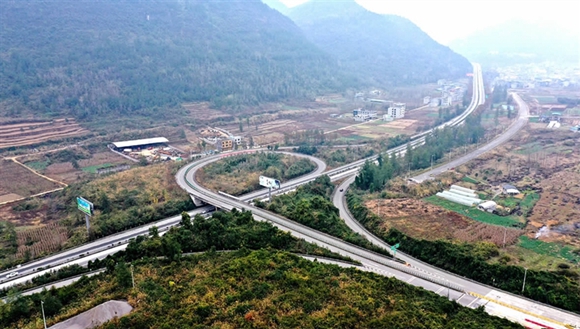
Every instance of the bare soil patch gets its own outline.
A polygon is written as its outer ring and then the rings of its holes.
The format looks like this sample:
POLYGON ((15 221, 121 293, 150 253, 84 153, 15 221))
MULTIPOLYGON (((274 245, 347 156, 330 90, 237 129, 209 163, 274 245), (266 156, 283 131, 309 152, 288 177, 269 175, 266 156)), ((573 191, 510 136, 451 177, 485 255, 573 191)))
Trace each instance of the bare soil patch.
POLYGON ((188 111, 191 116, 197 120, 204 122, 208 122, 220 118, 231 118, 232 116, 219 110, 211 108, 209 103, 205 102, 200 103, 186 103, 181 106, 188 111))
POLYGON ((0 160, 0 195, 12 193, 25 197, 61 187, 60 185, 52 182, 36 175, 28 170, 10 160, 0 160))
POLYGON ((0 203, 7 202, 14 200, 16 200, 21 198, 23 197, 19 195, 14 193, 7 193, 9 194, 0 195, 0 203))
POLYGON ((414 238, 430 240, 448 240, 472 243, 481 241, 494 243, 498 246, 503 245, 504 232, 506 232, 506 244, 512 244, 516 242, 522 231, 487 224, 478 222, 461 215, 427 203, 421 200, 411 199, 381 199, 377 200, 370 200, 365 203, 366 207, 383 219, 382 227, 386 230, 394 228, 414 238))

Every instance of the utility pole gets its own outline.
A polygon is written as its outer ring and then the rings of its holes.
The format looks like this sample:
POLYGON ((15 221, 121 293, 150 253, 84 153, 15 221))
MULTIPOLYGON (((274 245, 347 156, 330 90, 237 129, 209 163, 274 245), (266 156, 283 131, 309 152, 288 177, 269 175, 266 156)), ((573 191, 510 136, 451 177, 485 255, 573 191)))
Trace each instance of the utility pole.
POLYGON ((42 300, 41 303, 42 315, 43 317, 44 329, 47 329, 47 327, 46 323, 44 310, 43 306, 44 302, 42 300))
POLYGON ((135 288, 134 273, 134 268, 133 264, 131 264, 130 269, 131 269, 132 285, 133 289, 135 288))
POLYGON ((527 268, 525 268, 524 278, 523 283, 522 290, 522 294, 523 294, 525 286, 526 277, 527 273, 527 268))

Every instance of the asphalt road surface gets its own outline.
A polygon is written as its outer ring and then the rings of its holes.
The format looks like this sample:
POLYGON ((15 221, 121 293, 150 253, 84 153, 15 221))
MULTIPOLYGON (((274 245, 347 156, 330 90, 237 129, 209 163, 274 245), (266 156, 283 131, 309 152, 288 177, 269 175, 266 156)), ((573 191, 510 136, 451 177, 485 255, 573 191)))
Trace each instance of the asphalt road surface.
POLYGON ((514 99, 517 103, 520 110, 518 117, 503 133, 490 142, 482 146, 476 150, 442 165, 412 178, 415 181, 419 183, 429 179, 432 179, 436 176, 446 171, 464 164, 495 148, 504 143, 514 136, 527 124, 529 115, 529 107, 521 98, 518 94, 512 93, 514 99))

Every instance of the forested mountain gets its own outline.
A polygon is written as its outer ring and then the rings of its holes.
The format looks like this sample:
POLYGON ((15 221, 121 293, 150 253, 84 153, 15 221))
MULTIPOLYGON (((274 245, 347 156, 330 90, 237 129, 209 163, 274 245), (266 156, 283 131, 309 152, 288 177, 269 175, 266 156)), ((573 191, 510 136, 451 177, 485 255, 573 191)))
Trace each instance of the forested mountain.
POLYGON ((118 0, 88 1, 8 0, 0 2, 0 116, 3 112, 17 116, 22 109, 30 109, 38 113, 74 115, 81 118, 97 117, 113 113, 123 115, 137 113, 158 117, 167 109, 176 108, 181 102, 211 100, 216 107, 242 105, 298 97, 307 97, 323 92, 343 89, 346 81, 354 83, 342 75, 335 60, 310 43, 291 20, 257 0, 224 2, 219 0, 146 0, 142 1, 118 0))
POLYGON ((382 15, 370 12, 360 6, 354 0, 340 1, 312 0, 304 4, 290 9, 289 15, 303 30, 308 38, 324 50, 338 58, 343 65, 376 82, 396 85, 431 82, 441 78, 453 78, 462 76, 471 71, 471 65, 465 58, 455 53, 447 47, 440 45, 409 20, 395 15, 382 15))
POLYGON ((580 59, 580 31, 570 31, 554 26, 549 26, 523 21, 514 20, 483 30, 476 32, 465 38, 459 39, 451 43, 450 47, 472 60, 488 65, 507 65, 519 63, 530 63, 546 61, 567 62, 573 62, 577 63, 580 59))

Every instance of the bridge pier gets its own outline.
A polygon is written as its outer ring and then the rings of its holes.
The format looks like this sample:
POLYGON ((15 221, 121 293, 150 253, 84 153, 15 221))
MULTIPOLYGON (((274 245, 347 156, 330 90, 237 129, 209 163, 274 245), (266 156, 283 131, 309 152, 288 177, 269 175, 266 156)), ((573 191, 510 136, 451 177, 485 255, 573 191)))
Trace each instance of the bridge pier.
POLYGON ((195 205, 195 206, 199 207, 202 206, 206 204, 203 200, 199 199, 197 199, 192 195, 190 193, 190 196, 192 200, 195 205))

